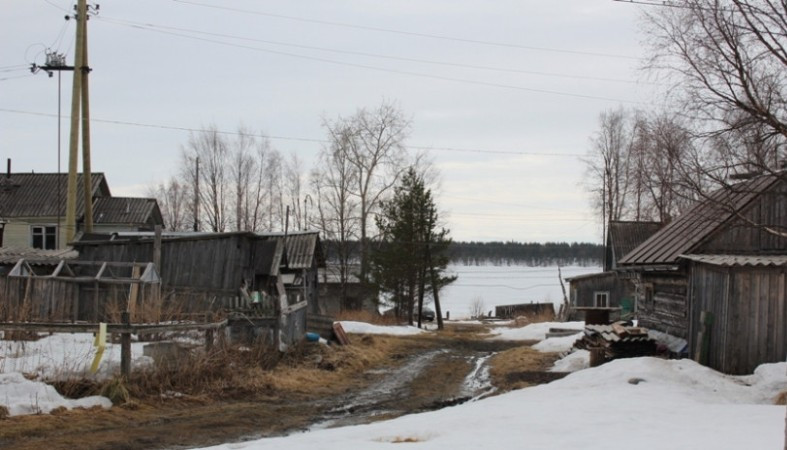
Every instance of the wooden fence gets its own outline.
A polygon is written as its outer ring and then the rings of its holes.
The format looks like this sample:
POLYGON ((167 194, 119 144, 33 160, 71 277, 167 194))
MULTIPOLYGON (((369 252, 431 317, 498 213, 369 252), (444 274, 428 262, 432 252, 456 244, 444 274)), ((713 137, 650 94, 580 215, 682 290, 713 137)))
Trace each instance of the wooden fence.
POLYGON ((495 316, 499 318, 514 318, 519 316, 544 318, 546 320, 554 319, 555 313, 553 303, 530 303, 528 304, 502 305, 495 307, 495 316))

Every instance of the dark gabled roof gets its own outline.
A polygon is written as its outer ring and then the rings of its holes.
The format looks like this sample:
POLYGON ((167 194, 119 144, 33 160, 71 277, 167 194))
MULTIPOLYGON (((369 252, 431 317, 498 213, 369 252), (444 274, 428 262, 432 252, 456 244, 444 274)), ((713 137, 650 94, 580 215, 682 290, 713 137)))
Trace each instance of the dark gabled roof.
POLYGON ((614 257, 619 260, 624 256, 633 250, 658 231, 662 227, 662 222, 616 221, 611 221, 609 225, 609 237, 614 257))
POLYGON ((94 204, 94 224, 163 224, 163 219, 159 208, 156 199, 149 198, 105 197, 98 197, 94 204))
POLYGON ((691 209, 663 228, 622 258, 619 263, 625 265, 639 265, 672 264, 677 263, 680 255, 691 253, 700 244, 745 209, 760 195, 779 183, 784 175, 780 173, 775 175, 764 175, 715 191, 704 200, 699 202, 691 209))
MULTIPOLYGON (((13 173, 8 176, 4 175, 0 176, 0 216, 5 218, 26 217, 46 217, 65 216, 68 173, 13 173)), ((109 188, 103 173, 93 173, 91 178, 92 184, 93 197, 110 196, 109 188)), ((81 217, 84 212, 83 175, 78 173, 77 198, 77 216, 81 217)))

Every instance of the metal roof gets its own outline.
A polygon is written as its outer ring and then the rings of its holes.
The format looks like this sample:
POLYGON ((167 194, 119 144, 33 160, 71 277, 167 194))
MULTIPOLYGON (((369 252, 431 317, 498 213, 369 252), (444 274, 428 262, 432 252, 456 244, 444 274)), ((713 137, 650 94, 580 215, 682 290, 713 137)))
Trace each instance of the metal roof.
POLYGON ((706 200, 697 203, 693 208, 665 226, 621 259, 618 263, 626 265, 675 264, 682 254, 691 253, 697 246, 748 206, 760 195, 777 184, 783 175, 764 175, 716 191, 710 194, 706 200))
POLYGON ((787 254, 783 255, 704 255, 691 254, 679 256, 682 258, 697 262, 720 266, 749 266, 776 267, 787 266, 787 254))
MULTIPOLYGON (((66 200, 68 177, 67 173, 13 173, 0 176, 0 216, 5 218, 26 217, 44 217, 65 216, 66 200)), ((93 173, 91 177, 93 197, 111 196, 109 189, 103 173, 93 173)), ((78 173, 77 186, 77 216, 81 217, 84 212, 83 175, 78 173)))
POLYGON ((108 197, 100 197, 95 200, 94 207, 94 223, 99 224, 163 224, 163 219, 157 203, 156 199, 150 198, 108 197))

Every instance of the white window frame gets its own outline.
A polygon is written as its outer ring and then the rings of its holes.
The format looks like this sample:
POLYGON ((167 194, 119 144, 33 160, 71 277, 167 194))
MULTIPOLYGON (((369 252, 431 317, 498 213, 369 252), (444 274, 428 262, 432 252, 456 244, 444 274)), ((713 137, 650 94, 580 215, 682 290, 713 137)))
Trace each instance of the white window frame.
POLYGON ((610 291, 595 291, 593 297, 595 307, 609 307, 610 301, 610 291), (604 298, 603 306, 599 304, 599 299, 604 298))
POLYGON ((34 243, 36 234, 36 230, 40 230, 40 235, 42 240, 42 244, 41 249, 50 250, 59 249, 59 228, 57 224, 36 224, 34 225, 30 225, 30 247, 35 248, 34 243), (47 237, 47 233, 46 228, 54 228, 54 247, 50 248, 46 248, 47 237))

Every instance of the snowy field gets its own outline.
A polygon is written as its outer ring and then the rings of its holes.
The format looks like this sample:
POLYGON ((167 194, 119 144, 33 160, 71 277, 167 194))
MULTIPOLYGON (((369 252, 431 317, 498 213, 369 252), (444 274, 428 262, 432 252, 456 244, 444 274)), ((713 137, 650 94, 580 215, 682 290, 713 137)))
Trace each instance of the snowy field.
POLYGON ((787 388, 787 363, 763 365, 753 375, 745 377, 726 376, 688 360, 664 360, 653 358, 636 358, 612 361, 600 367, 578 371, 558 381, 432 412, 404 416, 393 420, 366 425, 315 431, 275 438, 209 447, 224 450, 248 449, 330 450, 399 448, 390 446, 396 442, 409 448, 460 450, 464 449, 499 448, 613 450, 617 449, 658 450, 671 449, 694 450, 706 449, 723 450, 780 450, 784 448, 785 407, 771 404, 779 390, 787 388))
MULTIPOLYGON (((451 319, 468 318, 475 299, 482 299, 485 312, 494 311, 495 306, 513 304, 551 302, 558 307, 564 298, 559 281, 557 266, 534 267, 513 265, 505 266, 482 265, 478 266, 449 265, 447 273, 459 276, 456 281, 441 291, 441 305, 444 312, 449 310, 451 319)), ((591 266, 587 267, 569 266, 561 268, 563 279, 586 274, 600 272, 602 268, 591 266)), ((567 290, 569 283, 564 283, 567 290)))

